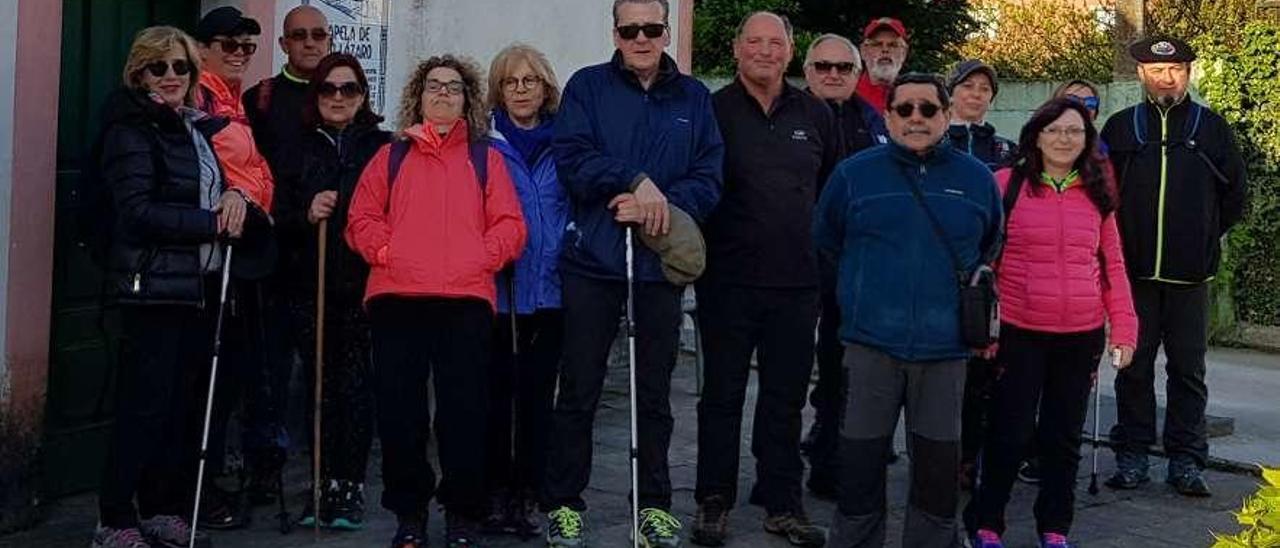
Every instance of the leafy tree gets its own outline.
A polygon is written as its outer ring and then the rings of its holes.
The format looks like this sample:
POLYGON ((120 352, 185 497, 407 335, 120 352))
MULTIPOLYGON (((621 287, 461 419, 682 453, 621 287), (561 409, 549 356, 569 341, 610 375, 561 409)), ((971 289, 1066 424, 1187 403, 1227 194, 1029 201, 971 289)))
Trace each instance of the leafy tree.
MULTIPOLYGON (((798 0, 701 0, 695 4, 693 62, 695 74, 706 76, 730 76, 736 73, 736 63, 733 57, 732 44, 738 26, 744 17, 756 11, 771 11, 788 17, 794 25, 799 9, 798 0)), ((796 28, 796 59, 793 63, 792 72, 798 73, 804 50, 812 39, 812 34, 796 28)))
POLYGON ((1248 22, 1260 20, 1280 22, 1277 10, 1258 7, 1258 0, 1147 0, 1145 26, 1147 35, 1171 35, 1189 41, 1199 36, 1213 34, 1224 43, 1239 47, 1243 38, 1243 30, 1248 22))
MULTIPOLYGON (((993 65, 1002 78, 1029 80, 1062 80, 1072 78, 1083 78, 1098 82, 1111 81, 1114 50, 1110 26, 1105 19, 1098 18, 1093 10, 1080 8, 1057 0, 976 0, 974 9, 981 26, 978 33, 957 48, 964 57, 979 58, 993 65)), ((1109 6, 1099 4, 1095 7, 1108 10, 1109 6)))
POLYGON ((818 34, 832 32, 843 35, 857 42, 861 41, 861 31, 871 19, 888 16, 900 19, 909 31, 910 52, 907 61, 907 70, 941 72, 959 59, 954 46, 965 41, 969 35, 978 29, 977 22, 971 14, 969 0, 798 0, 801 8, 799 22, 802 27, 818 34))

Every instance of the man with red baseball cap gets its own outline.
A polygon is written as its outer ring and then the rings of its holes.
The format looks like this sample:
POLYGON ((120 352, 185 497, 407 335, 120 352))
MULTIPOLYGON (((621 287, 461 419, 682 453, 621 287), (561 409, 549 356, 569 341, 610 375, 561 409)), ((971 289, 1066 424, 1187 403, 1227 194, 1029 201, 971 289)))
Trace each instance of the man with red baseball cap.
POLYGON ((902 69, 908 52, 907 30, 901 21, 890 17, 880 17, 870 21, 864 29, 860 52, 866 67, 857 84, 856 93, 882 113, 887 109, 886 99, 889 88, 902 69))

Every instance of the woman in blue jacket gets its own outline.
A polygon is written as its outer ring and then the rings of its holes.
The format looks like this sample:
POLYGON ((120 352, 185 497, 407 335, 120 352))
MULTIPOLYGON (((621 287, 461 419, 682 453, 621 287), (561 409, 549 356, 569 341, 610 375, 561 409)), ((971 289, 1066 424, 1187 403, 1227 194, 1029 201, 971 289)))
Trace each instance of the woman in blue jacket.
POLYGON ((526 538, 539 534, 536 497, 545 462, 552 402, 563 337, 559 260, 568 211, 567 194, 558 179, 550 148, 555 114, 561 94, 552 67, 544 55, 530 46, 514 44, 496 54, 489 71, 489 101, 493 108, 493 146, 503 154, 522 207, 528 235, 522 256, 498 276, 498 317, 490 375, 489 447, 486 453, 490 511, 486 526, 489 532, 515 534, 526 538))

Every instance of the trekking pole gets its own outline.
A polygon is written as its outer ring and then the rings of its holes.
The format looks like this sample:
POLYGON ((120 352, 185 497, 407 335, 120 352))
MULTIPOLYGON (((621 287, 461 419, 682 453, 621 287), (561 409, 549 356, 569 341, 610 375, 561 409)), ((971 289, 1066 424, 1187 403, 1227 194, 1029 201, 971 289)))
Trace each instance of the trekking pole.
POLYGON ((314 537, 318 539, 320 531, 321 471, 322 441, 321 426, 323 383, 323 360, 325 316, 326 257, 327 253, 327 219, 322 219, 318 224, 317 237, 318 241, 316 313, 315 365, 313 415, 313 471, 312 475, 313 531, 314 537))
POLYGON ((638 437, 636 381, 636 334, 634 318, 634 259, 632 226, 628 225, 625 229, 625 257, 627 284, 626 317, 625 324, 628 341, 628 355, 630 410, 630 446, 629 450, 631 470, 631 508, 633 548, 640 548, 638 505, 638 437))
MULTIPOLYGON (((1097 495, 1099 491, 1097 483, 1098 458, 1098 454, 1100 442, 1100 374, 1096 374, 1094 381, 1094 390, 1095 394, 1093 438, 1091 479, 1088 489, 1089 494, 1093 495, 1097 495)), ((1112 355, 1112 365, 1118 367, 1120 359, 1119 352, 1113 352, 1112 355)))
POLYGON ((192 515, 192 519, 190 523, 191 534, 188 544, 189 548, 195 547, 204 474, 207 458, 208 441, 211 422, 211 415, 214 398, 225 306, 227 300, 233 245, 225 245, 218 308, 212 351, 211 365, 199 458, 197 480, 192 515))

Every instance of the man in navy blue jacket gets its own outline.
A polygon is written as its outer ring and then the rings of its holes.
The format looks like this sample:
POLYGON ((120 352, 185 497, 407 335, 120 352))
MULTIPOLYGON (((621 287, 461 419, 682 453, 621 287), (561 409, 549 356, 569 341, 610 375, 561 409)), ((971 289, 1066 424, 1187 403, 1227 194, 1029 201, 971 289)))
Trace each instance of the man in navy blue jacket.
MULTIPOLYGON (((583 546, 582 493, 590 481, 593 419, 606 372, 606 362, 627 294, 624 251, 626 223, 654 236, 669 229, 669 203, 703 223, 719 198, 724 150, 707 88, 691 77, 679 73, 674 61, 662 51, 670 43, 667 0, 615 0, 613 5, 615 54, 610 62, 581 69, 566 84, 552 146, 560 179, 568 191, 571 206, 562 262, 566 342, 562 361, 543 504, 549 512, 548 546, 583 546)), ((651 546, 679 546, 679 523, 670 515, 671 493, 667 456, 673 424, 669 401, 670 379, 678 352, 682 288, 665 280, 658 256, 637 241, 635 249, 636 390, 638 403, 640 532, 651 546)))
POLYGON ((991 174, 982 163, 942 142, 948 123, 949 97, 941 80, 933 75, 908 74, 898 78, 888 96, 887 124, 893 144, 866 150, 840 164, 823 190, 815 216, 814 235, 819 252, 837 261, 841 340, 846 346, 844 358, 849 392, 841 429, 840 491, 829 544, 838 548, 883 546, 885 534, 885 470, 900 409, 906 408, 908 445, 911 449, 911 482, 902 546, 962 547, 957 519, 960 421, 966 362, 971 353, 961 337, 958 282, 953 252, 963 270, 971 273, 998 242, 1002 221, 1002 201, 991 174), (937 230, 928 217, 931 213, 937 220, 937 230))

